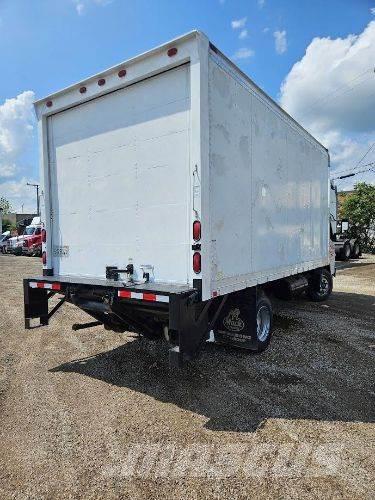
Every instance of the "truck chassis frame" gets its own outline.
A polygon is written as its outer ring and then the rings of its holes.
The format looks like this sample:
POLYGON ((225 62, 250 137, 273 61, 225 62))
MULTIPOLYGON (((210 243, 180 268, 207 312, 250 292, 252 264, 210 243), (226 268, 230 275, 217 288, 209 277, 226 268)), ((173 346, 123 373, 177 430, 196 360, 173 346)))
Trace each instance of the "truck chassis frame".
POLYGON ((168 284, 161 288, 153 289, 148 286, 125 287, 119 282, 109 284, 106 280, 99 286, 97 280, 79 282, 63 281, 62 277, 44 277, 28 278, 24 280, 24 306, 25 328, 29 329, 48 325, 49 321, 65 302, 70 302, 85 311, 95 320, 84 324, 73 324, 72 329, 76 330, 101 325, 108 329, 119 331, 131 330, 148 337, 155 337, 155 322, 150 323, 150 318, 157 318, 157 322, 168 327, 168 339, 170 344, 169 355, 170 366, 179 367, 196 357, 202 345, 209 337, 210 331, 215 329, 229 297, 233 300, 233 294, 239 300, 245 301, 250 310, 248 317, 254 319, 249 321, 243 334, 247 341, 243 347, 250 348, 256 340, 256 303, 257 287, 214 298, 207 301, 201 301, 199 288, 181 290, 168 284), (163 302, 136 299, 124 300, 120 297, 118 291, 130 295, 135 289, 137 294, 146 289, 145 296, 153 296, 162 292, 163 302), (50 309, 49 300, 58 293, 59 301, 50 309), (31 321, 38 318, 40 323, 34 326, 31 321), (163 288, 171 290, 166 292, 163 288))

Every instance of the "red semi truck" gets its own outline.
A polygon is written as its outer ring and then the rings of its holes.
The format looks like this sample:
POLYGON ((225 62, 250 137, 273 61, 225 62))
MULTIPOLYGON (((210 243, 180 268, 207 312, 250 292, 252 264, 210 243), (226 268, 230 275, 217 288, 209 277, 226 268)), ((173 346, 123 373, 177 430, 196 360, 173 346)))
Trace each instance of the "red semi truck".
POLYGON ((22 250, 22 255, 37 256, 42 256, 42 228, 40 227, 28 226, 24 234, 24 238, 22 250))

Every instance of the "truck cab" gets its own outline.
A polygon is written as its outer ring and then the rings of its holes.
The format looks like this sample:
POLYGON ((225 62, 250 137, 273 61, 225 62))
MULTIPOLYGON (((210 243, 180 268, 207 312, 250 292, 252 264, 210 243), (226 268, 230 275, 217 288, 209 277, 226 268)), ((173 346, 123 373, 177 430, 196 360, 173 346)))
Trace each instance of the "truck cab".
POLYGON ((330 238, 334 245, 335 249, 336 260, 342 260, 346 261, 351 258, 356 259, 360 257, 361 253, 360 243, 358 239, 350 237, 350 224, 348 220, 344 219, 341 220, 337 218, 337 188, 331 180, 330 199, 330 238))
POLYGON ((10 231, 6 231, 0 235, 0 250, 2 253, 6 253, 7 243, 11 235, 10 231))
POLYGON ((29 225, 26 229, 24 235, 22 250, 22 255, 37 256, 41 256, 42 250, 41 251, 42 245, 42 229, 40 225, 36 226, 29 225))

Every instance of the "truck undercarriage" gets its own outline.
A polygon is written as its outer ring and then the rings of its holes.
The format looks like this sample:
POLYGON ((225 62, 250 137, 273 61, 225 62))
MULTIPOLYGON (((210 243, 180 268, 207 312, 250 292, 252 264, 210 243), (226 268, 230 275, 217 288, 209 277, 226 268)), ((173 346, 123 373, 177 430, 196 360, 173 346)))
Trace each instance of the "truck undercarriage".
POLYGON ((272 306, 265 293, 271 292, 280 298, 288 299, 307 290, 312 300, 323 300, 331 293, 332 279, 328 267, 316 270, 266 284, 265 288, 256 286, 203 301, 199 287, 193 288, 185 286, 157 283, 132 284, 107 279, 71 278, 64 276, 47 276, 24 279, 24 307, 25 329, 48 325, 50 319, 64 303, 68 302, 80 308, 95 320, 81 324, 73 324, 71 329, 76 330, 102 325, 106 329, 120 332, 133 331, 145 337, 153 339, 164 336, 169 344, 169 364, 174 367, 181 367, 185 361, 190 361, 196 357, 203 343, 208 340, 213 330, 215 342, 258 352, 263 351, 269 345, 272 325, 272 306), (60 299, 53 307, 49 308, 49 301, 56 293, 60 299), (35 319, 39 319, 39 325, 33 325, 35 319))
MULTIPOLYGON (((66 302, 70 302, 89 314, 95 321, 83 324, 73 324, 73 331, 102 324, 106 329, 124 332, 130 330, 149 338, 165 336, 170 345, 169 356, 171 366, 182 366, 183 362, 195 358, 202 343, 208 339, 210 331, 214 329, 229 296, 227 295, 201 302, 199 289, 178 286, 158 284, 156 288, 150 284, 127 286, 120 282, 114 282, 109 285, 106 280, 75 279, 73 282, 65 277, 47 277, 43 276, 24 280, 24 297, 25 329, 35 328, 30 320, 39 319, 39 326, 47 326, 52 315, 66 302), (59 293, 60 300, 53 308, 49 309, 49 298, 59 293)), ((256 341, 255 301, 253 301, 254 313, 250 316, 254 318, 253 325, 249 323, 243 333, 248 339, 249 345, 256 341)), ((252 292, 246 291, 235 295, 247 297, 257 294, 255 286, 252 292)), ((247 301, 247 308, 252 301, 247 301)))

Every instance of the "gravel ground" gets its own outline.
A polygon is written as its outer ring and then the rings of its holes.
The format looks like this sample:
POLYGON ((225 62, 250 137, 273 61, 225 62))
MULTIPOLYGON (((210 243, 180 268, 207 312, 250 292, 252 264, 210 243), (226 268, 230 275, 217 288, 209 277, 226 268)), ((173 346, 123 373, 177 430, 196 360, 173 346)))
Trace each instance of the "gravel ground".
POLYGON ((0 494, 1 498, 246 498, 374 498, 375 412, 374 362, 375 346, 375 257, 367 257, 350 264, 341 264, 334 282, 335 290, 327 304, 316 304, 304 300, 275 303, 275 330, 271 347, 260 356, 208 344, 199 359, 180 372, 168 369, 166 346, 161 342, 146 341, 134 335, 108 332, 99 327, 75 332, 71 330, 72 323, 88 321, 86 315, 69 304, 64 305, 52 320, 49 328, 23 329, 23 302, 21 277, 40 273, 39 259, 0 255, 0 494))

